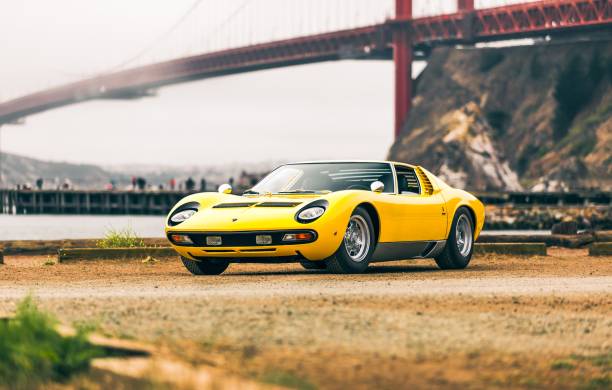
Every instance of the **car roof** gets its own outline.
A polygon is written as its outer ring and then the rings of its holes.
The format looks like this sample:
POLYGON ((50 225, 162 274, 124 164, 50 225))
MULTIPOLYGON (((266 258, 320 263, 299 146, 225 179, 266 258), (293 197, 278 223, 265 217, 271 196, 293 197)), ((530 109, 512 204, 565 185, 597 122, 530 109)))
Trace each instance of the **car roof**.
POLYGON ((401 162, 382 160, 312 160, 310 161, 303 161, 287 163, 282 165, 310 164, 321 163, 386 163, 393 164, 402 165, 414 168, 416 165, 401 162))

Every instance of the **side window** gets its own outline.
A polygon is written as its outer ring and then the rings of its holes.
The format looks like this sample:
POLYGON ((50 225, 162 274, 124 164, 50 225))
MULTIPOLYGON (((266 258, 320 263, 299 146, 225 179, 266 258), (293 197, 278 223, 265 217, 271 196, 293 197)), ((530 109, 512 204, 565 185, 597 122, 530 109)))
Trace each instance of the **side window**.
POLYGON ((398 194, 414 194, 418 195, 421 194, 421 189, 420 184, 418 178, 414 169, 402 166, 395 166, 396 170, 398 186, 398 194))

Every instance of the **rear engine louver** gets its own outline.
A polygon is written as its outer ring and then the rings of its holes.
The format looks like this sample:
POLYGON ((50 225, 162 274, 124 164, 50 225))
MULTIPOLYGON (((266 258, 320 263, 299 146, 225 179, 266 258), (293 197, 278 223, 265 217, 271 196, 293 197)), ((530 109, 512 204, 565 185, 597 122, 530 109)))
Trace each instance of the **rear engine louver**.
POLYGON ((416 171, 422 184, 423 184, 423 189, 425 194, 429 195, 433 194, 433 186, 431 182, 421 167, 416 167, 416 171))

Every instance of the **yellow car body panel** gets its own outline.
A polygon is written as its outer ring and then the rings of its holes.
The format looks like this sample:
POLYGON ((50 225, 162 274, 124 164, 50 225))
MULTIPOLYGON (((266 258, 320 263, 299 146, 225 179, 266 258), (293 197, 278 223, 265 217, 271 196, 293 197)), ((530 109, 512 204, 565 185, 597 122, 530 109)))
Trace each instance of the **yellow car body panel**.
MULTIPOLYGON (((474 239, 480 234, 484 221, 484 207, 478 199, 467 192, 450 187, 431 173, 419 167, 427 176, 433 188, 431 193, 412 194, 384 193, 361 190, 345 190, 321 194, 253 195, 240 196, 221 193, 196 193, 183 198, 170 212, 169 217, 185 203, 194 202, 199 203, 198 213, 176 226, 170 226, 166 220, 166 233, 168 237, 174 233, 223 233, 310 230, 316 232, 317 240, 308 243, 266 246, 182 246, 170 241, 174 249, 182 256, 194 260, 208 257, 234 259, 246 258, 269 259, 299 256, 311 261, 323 260, 333 255, 341 245, 350 218, 356 207, 363 206, 376 215, 371 219, 375 220, 377 243, 436 242, 447 240, 452 219, 457 209, 463 206, 469 208, 475 220, 474 239), (299 223, 295 216, 298 211, 311 202, 321 200, 328 202, 326 210, 322 216, 310 223, 299 223), (264 202, 282 203, 295 202, 295 207, 261 207, 264 202), (246 207, 217 207, 213 206, 242 203, 255 203, 246 207)), ((418 168, 412 165, 389 162, 398 166, 418 168)))

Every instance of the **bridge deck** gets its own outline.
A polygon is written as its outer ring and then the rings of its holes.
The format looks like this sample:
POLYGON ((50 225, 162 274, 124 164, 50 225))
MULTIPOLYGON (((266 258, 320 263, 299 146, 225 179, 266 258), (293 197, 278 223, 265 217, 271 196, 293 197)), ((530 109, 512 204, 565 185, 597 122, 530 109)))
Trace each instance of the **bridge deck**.
POLYGON ((417 19, 398 19, 382 24, 255 45, 182 58, 116 72, 61 86, 0 103, 0 124, 16 122, 26 116, 63 106, 94 99, 129 99, 150 95, 154 89, 166 85, 237 73, 325 61, 367 58, 390 58, 393 41, 393 30, 406 29, 410 33, 412 44, 416 47, 462 42, 466 43, 564 33, 571 31, 588 31, 598 28, 610 33, 612 24, 612 0, 549 0, 417 19))

